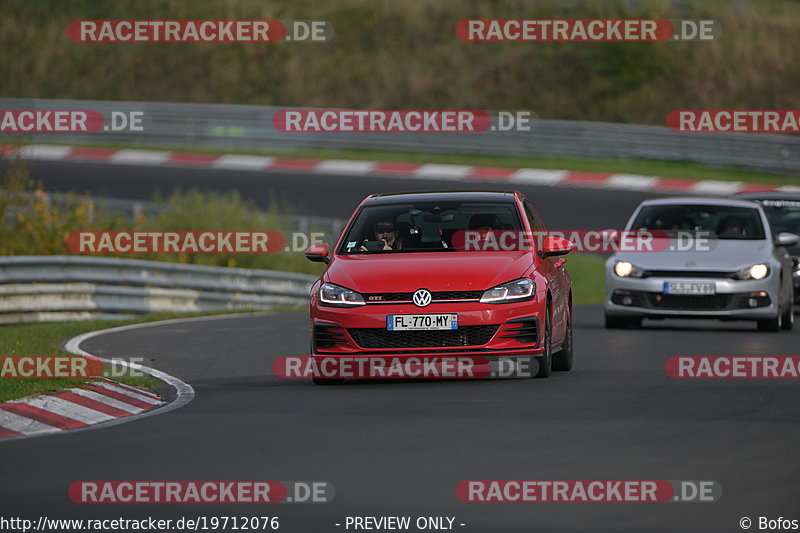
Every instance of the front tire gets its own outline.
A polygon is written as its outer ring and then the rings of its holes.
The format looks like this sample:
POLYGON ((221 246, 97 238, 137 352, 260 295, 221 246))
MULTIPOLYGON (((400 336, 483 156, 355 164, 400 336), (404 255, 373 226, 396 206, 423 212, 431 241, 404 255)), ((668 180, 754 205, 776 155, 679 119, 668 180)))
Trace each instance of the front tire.
POLYGON ((544 351, 543 355, 536 357, 534 356, 530 359, 535 359, 538 367, 537 373, 532 377, 537 378, 546 378, 550 376, 552 368, 553 359, 551 341, 552 328, 550 316, 550 308, 547 306, 545 316, 545 323, 544 334, 542 342, 544 343, 544 351))
POLYGON ((776 317, 768 319, 761 319, 757 320, 757 330, 764 332, 778 332, 782 327, 782 314, 779 313, 776 317))
POLYGON ((790 301, 787 309, 784 313, 782 317, 781 329, 789 331, 793 329, 794 317, 794 313, 793 304, 791 300, 790 301))
POLYGON ((571 371, 573 364, 573 344, 572 321, 571 312, 568 318, 567 327, 564 340, 560 351, 553 355, 552 369, 555 371, 571 371))

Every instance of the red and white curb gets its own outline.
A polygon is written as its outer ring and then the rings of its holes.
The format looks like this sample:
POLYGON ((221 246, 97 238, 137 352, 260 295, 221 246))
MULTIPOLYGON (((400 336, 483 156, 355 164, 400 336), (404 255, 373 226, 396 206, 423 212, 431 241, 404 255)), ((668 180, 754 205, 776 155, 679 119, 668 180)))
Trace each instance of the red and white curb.
POLYGON ((40 435, 81 428, 138 414, 166 403, 159 396, 144 390, 104 379, 85 384, 80 387, 62 390, 50 394, 33 396, 0 404, 0 438, 18 437, 40 435))
POLYGON ((110 164, 197 167, 250 171, 282 171, 351 176, 396 177, 425 180, 443 180, 553 186, 604 188, 616 190, 643 191, 718 196, 726 196, 744 192, 776 191, 783 192, 800 192, 800 186, 789 185, 779 186, 764 184, 716 180, 698 180, 665 178, 630 174, 523 168, 488 167, 445 164, 421 164, 332 159, 321 160, 229 154, 219 155, 132 149, 113 149, 34 144, 20 147, 0 146, 0 153, 33 160, 88 162, 101 162, 110 164))
MULTIPOLYGON (((178 378, 156 369, 118 359, 113 361, 116 368, 123 367, 149 375, 171 386, 175 392, 175 398, 168 402, 149 391, 103 379, 76 388, 15 400, 0 404, 0 442, 16 439, 101 428, 147 417, 166 413, 184 406, 194 399, 194 388, 178 378)), ((239 317, 243 314, 173 319, 121 326, 85 333, 69 339, 63 348, 72 354, 99 359, 107 363, 112 362, 89 353, 80 348, 82 343, 97 336, 166 324, 239 317)))

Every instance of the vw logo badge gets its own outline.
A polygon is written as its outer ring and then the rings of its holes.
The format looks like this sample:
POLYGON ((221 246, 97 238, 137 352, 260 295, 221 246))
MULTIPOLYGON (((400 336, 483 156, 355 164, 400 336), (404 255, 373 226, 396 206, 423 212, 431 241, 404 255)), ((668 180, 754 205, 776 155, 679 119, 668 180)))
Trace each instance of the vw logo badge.
POLYGON ((424 307, 430 304, 432 300, 431 292, 426 289, 419 289, 413 293, 413 301, 416 306, 420 307, 424 307))

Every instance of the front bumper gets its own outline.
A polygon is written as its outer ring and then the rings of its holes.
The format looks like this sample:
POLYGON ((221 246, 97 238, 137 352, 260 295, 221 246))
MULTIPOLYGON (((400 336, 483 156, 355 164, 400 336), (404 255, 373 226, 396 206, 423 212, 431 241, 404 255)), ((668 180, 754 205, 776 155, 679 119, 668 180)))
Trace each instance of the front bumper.
POLYGON ((451 355, 480 356, 492 361, 502 357, 528 357, 542 354, 540 325, 545 306, 536 300, 502 304, 484 304, 477 302, 451 302, 433 303, 423 308, 408 303, 388 304, 372 304, 347 308, 320 306, 316 298, 311 299, 312 354, 328 356, 415 356, 419 357, 451 355), (457 314, 459 323, 457 330, 425 331, 386 331, 386 315, 407 314, 437 314, 441 313, 457 314))
POLYGON ((738 320, 747 320, 773 318, 778 314, 779 289, 777 277, 772 273, 762 280, 739 280, 695 277, 667 278, 661 277, 643 278, 621 278, 612 273, 606 272, 605 314, 612 316, 636 316, 660 318, 714 318, 738 320), (716 289, 715 295, 672 295, 664 294, 664 283, 670 281, 685 281, 714 282, 716 289))

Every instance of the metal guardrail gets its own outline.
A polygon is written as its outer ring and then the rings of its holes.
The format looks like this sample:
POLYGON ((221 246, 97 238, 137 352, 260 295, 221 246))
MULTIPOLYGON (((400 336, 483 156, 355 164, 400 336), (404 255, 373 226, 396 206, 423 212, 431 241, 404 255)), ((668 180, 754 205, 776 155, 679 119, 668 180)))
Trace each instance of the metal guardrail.
POLYGON ((0 98, 0 109, 95 109, 107 117, 113 111, 125 112, 144 111, 144 132, 119 132, 101 131, 89 134, 5 134, 32 140, 78 144, 83 143, 112 142, 135 146, 203 146, 224 149, 250 149, 273 150, 310 148, 394 150, 427 153, 480 153, 510 155, 570 156, 593 158, 638 158, 695 162, 714 165, 729 165, 772 172, 793 173, 800 171, 800 136, 761 134, 711 133, 677 133, 665 127, 582 121, 537 120, 532 132, 492 131, 477 133, 379 133, 287 133, 276 130, 272 124, 272 116, 282 108, 265 106, 111 101, 90 101, 0 98))
POLYGON ((128 259, 65 256, 14 256, 0 258, 0 324, 106 318, 122 318, 149 312, 179 312, 233 310, 264 310, 307 305, 310 286, 315 276, 267 270, 203 266, 128 259))

